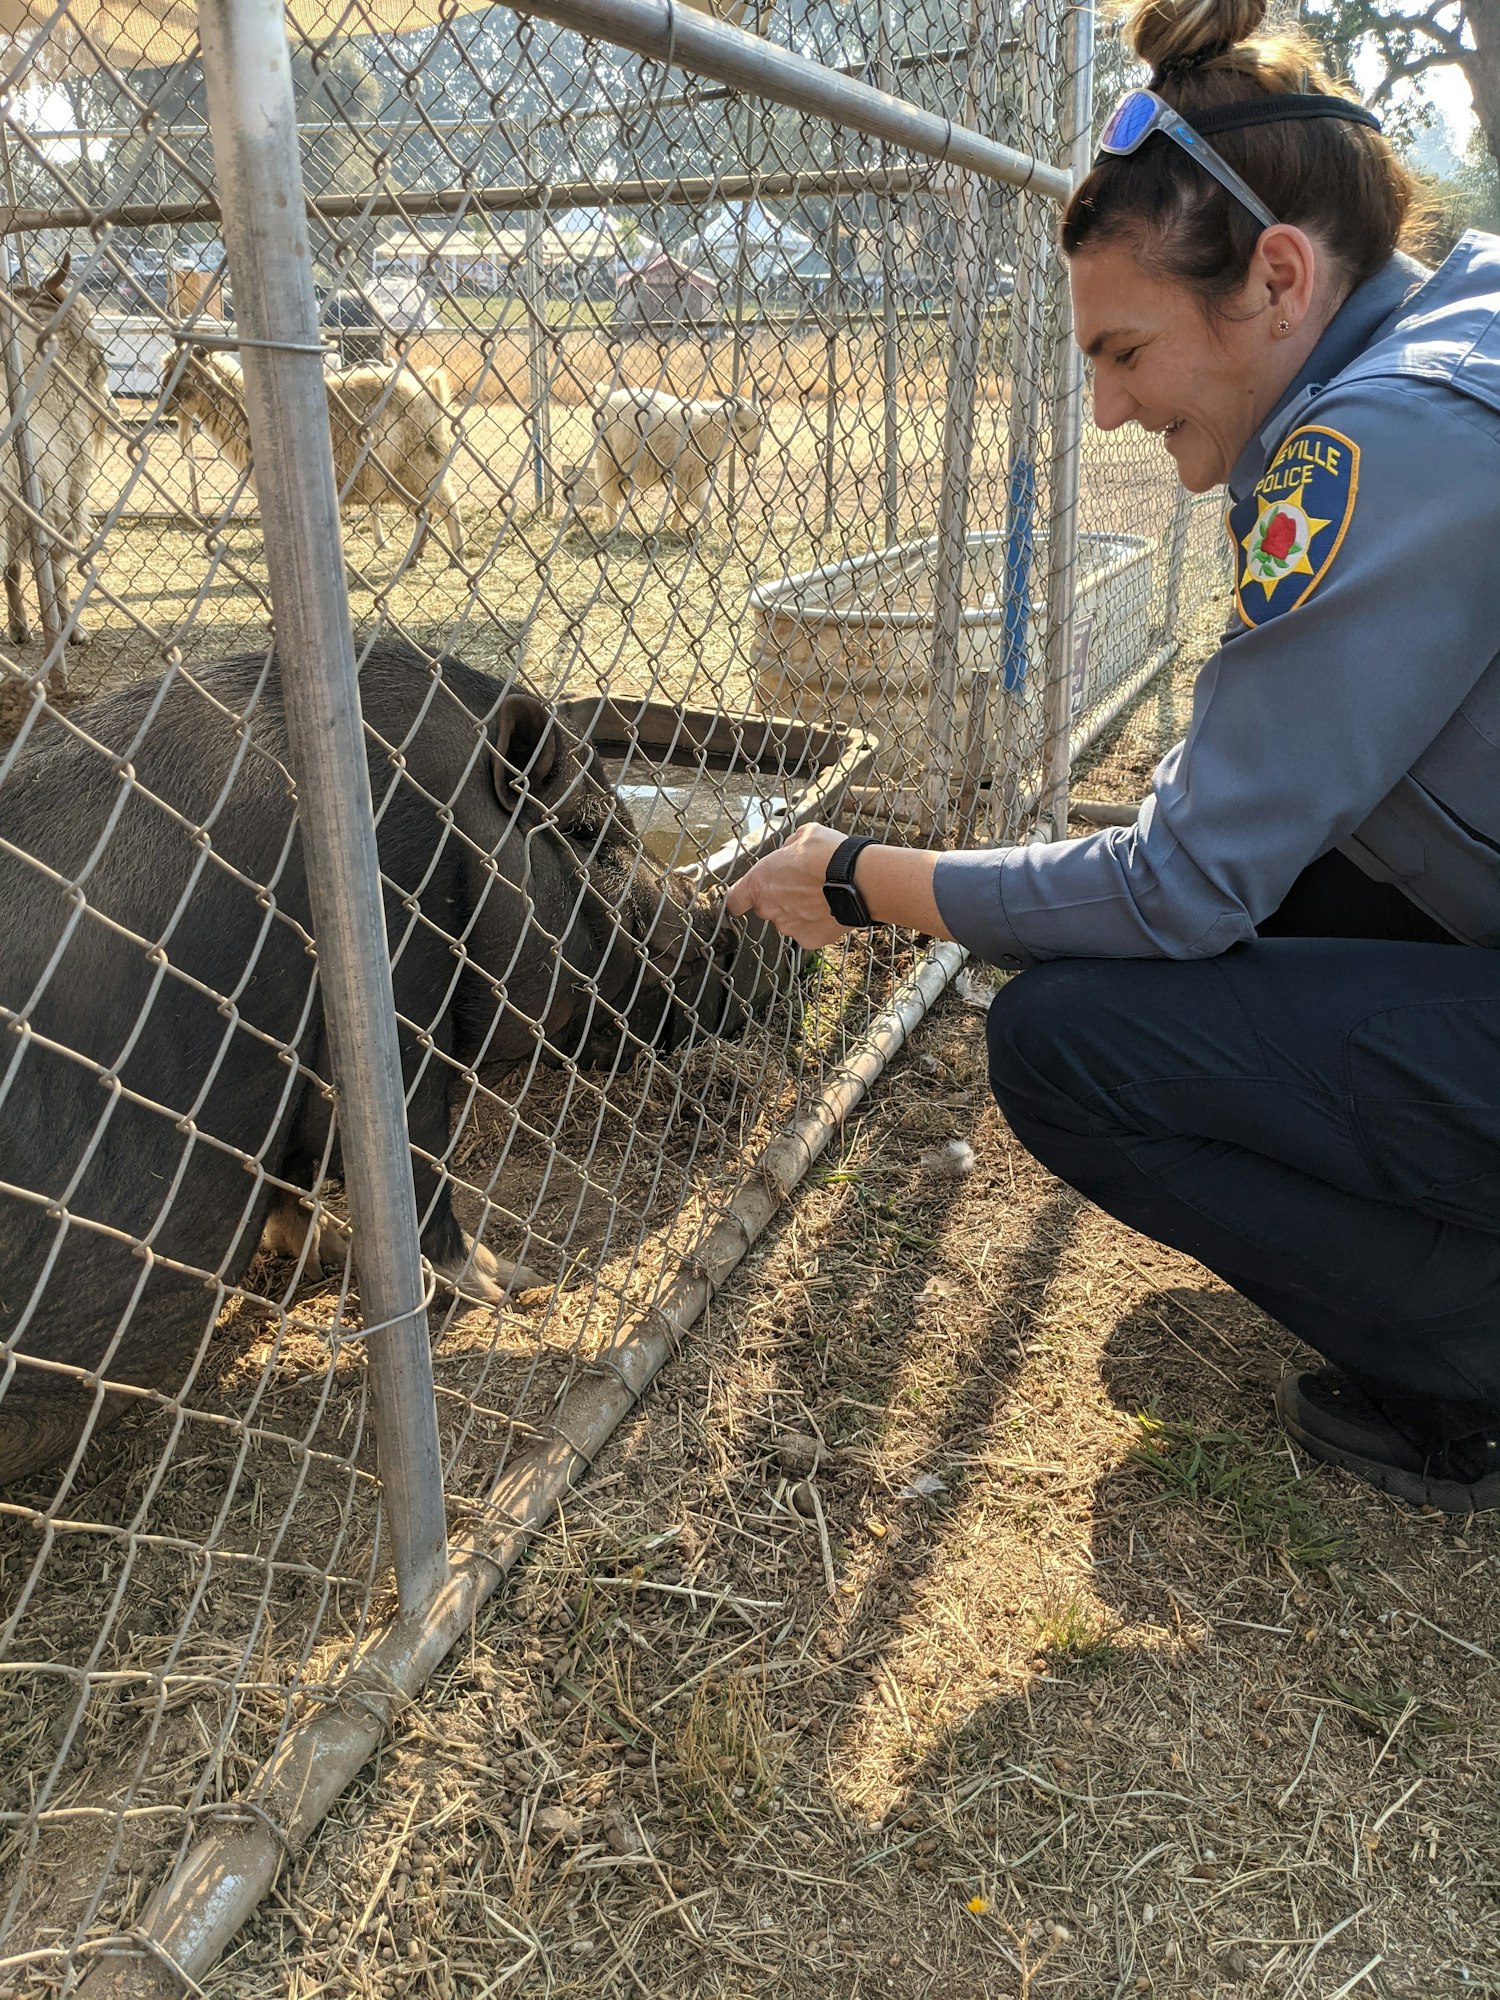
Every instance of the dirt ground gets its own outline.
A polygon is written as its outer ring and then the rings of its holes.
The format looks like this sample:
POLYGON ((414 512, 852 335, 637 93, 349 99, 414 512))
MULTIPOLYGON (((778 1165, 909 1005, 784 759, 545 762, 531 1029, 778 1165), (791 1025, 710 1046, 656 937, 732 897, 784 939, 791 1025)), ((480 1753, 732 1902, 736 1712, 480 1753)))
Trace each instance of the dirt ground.
MULTIPOLYGON (((1130 1238, 1051 1181, 1009 1140, 984 1087, 983 978, 950 995, 763 1238, 646 1402, 278 1887, 204 1988, 213 2000, 486 2000, 503 1995, 674 2000, 1116 2000, 1131 1993, 1316 2000, 1498 1994, 1496 1528, 1416 1516, 1295 1459, 1274 1431, 1268 1395, 1290 1341, 1193 1264, 1130 1238), (972 1145, 972 1172, 945 1173, 942 1147, 972 1145)), ((0 1605, 22 1605, 12 1673, 0 1722, 0 1804, 20 1818, 45 1773, 50 1827, 33 1855, 21 1843, 26 1941, 59 1942, 106 1873, 110 1924, 136 1917, 176 1837, 245 1781, 312 1690, 332 1685, 386 1584, 371 1538, 375 1489, 358 1350, 328 1346, 338 1287, 311 1287, 280 1332, 225 1323, 216 1387, 164 1454, 161 1423, 122 1424, 95 1447, 45 1562, 24 1504, 0 1520, 0 1605)), ((486 1099, 454 1166, 509 1254, 563 1245, 575 1271, 546 1312, 445 1313, 436 1358, 453 1494, 534 1433, 599 1334, 639 1304, 725 1174, 788 1115, 797 1084, 863 1028, 865 965, 824 955, 788 1010, 731 1052, 700 1051, 690 1085, 605 1102, 554 1077, 529 1082, 523 1112, 486 1099)), ((837 469, 829 537, 808 520, 824 413, 779 406, 739 536, 596 538, 520 505, 527 442, 513 409, 478 415, 468 576, 351 530, 355 607, 495 666, 519 643, 541 685, 655 687, 712 706, 748 696, 744 599, 752 583, 870 543, 877 511, 858 425, 837 469)), ((180 509, 188 476, 173 436, 148 439, 134 521, 110 538, 92 648, 74 657, 77 695, 265 639, 259 523, 192 535, 150 513, 180 509)), ((1182 655, 1076 775, 1079 793, 1133 801, 1182 721, 1215 614, 1200 607, 1182 655)), ((1091 436, 1084 527, 1162 532, 1163 491, 1115 441, 1091 436)), ((905 499, 914 528, 933 501, 941 416, 913 422, 905 499)), ((229 491, 200 444, 200 493, 229 491)), ((873 968, 883 992, 906 961, 873 968)))
MULTIPOLYGON (((1500 1536, 1493 1523, 1417 1515, 1296 1458, 1273 1427, 1268 1388, 1292 1351, 1288 1337, 1189 1261, 1132 1238, 1052 1181, 1014 1145, 986 1095, 980 1006, 952 993, 755 1250, 654 1391, 356 1786, 204 1989, 216 2000, 341 1995, 834 2000, 1109 2000, 1132 1994, 1322 2000, 1500 1994, 1496 1857, 1500 1536), (974 1170, 952 1179, 928 1155, 954 1138, 974 1146, 974 1170)), ((1184 714, 1189 661, 1099 751, 1087 790, 1129 799, 1184 714)))

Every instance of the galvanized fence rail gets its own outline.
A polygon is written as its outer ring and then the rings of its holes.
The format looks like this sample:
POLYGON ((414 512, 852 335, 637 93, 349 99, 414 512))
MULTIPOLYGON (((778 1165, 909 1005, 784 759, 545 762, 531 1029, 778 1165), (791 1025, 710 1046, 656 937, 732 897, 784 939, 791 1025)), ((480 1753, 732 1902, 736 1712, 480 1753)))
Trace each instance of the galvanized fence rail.
POLYGON ((1071 761, 1161 665, 1218 583, 1214 509, 1190 506, 1148 451, 1088 426, 1053 232, 1057 204, 1089 157, 1091 12, 1058 4, 841 8, 806 0, 735 23, 654 0, 558 0, 540 12, 206 0, 197 13, 8 0, 0 8, 0 159, 7 253, 0 487, 9 626, 0 689, 0 1993, 219 1991, 213 1964, 298 1849, 952 977, 963 953, 888 934, 804 958, 723 914, 722 887, 797 821, 820 817, 896 838, 1011 840, 1064 831, 1071 761))

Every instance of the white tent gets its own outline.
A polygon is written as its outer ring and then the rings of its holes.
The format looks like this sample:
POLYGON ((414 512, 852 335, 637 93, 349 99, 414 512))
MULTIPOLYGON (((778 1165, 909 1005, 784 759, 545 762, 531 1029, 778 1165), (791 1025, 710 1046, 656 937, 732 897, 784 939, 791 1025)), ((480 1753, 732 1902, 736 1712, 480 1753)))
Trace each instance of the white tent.
POLYGON ((827 279, 830 269, 812 239, 754 199, 742 207, 725 207, 707 219, 696 237, 681 252, 691 262, 701 262, 721 278, 734 274, 742 247, 749 272, 757 282, 766 283, 795 274, 806 279, 827 279))
POLYGON ((643 261, 655 253, 657 246, 628 215, 616 215, 603 208, 584 208, 545 211, 542 218, 541 244, 544 260, 581 262, 608 259, 624 265, 643 261))

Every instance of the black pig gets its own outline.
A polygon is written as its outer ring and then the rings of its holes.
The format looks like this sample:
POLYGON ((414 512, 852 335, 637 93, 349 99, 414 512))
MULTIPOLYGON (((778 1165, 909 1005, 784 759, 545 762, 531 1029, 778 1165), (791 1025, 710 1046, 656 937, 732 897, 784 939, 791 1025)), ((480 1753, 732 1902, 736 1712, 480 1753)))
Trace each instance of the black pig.
MULTIPOLYGON (((224 1300, 260 1245, 301 1254, 310 1226, 298 1193, 339 1168, 329 1129, 329 1064, 279 678, 258 655, 136 686, 73 714, 0 761, 0 1482, 70 1450, 94 1407, 106 1418, 122 1403, 77 1374, 177 1393, 224 1300)), ((451 657, 437 670, 413 648, 387 640, 368 651, 360 675, 413 1154, 440 1161, 449 1147, 449 1083, 467 1071, 533 1057, 614 1061, 743 1023, 727 970, 731 934, 644 857, 627 810, 602 780, 595 758, 530 691, 510 691, 451 657)), ((462 1235, 442 1175, 418 1172, 423 1250, 438 1274, 484 1300, 532 1278, 462 1235)))

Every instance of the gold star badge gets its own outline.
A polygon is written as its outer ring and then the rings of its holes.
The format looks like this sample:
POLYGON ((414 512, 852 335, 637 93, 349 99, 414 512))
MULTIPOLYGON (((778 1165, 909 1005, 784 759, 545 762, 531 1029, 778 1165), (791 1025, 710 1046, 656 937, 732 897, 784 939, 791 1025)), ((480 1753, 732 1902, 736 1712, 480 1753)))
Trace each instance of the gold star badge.
POLYGON ((1236 610, 1245 627, 1260 627, 1304 605, 1332 568, 1351 526, 1359 484, 1360 449, 1355 440, 1325 424, 1302 425, 1283 442, 1255 489, 1231 507, 1231 531, 1236 549, 1234 589, 1236 610), (1296 580, 1284 591, 1280 584, 1293 576, 1296 580))
POLYGON ((1266 502, 1240 544, 1246 553, 1246 564, 1239 584, 1242 592, 1251 582, 1260 584, 1268 600, 1285 577, 1296 574, 1315 575, 1309 552, 1314 538, 1331 524, 1330 519, 1311 516, 1304 505, 1310 475, 1305 475, 1296 490, 1281 498, 1266 502))

